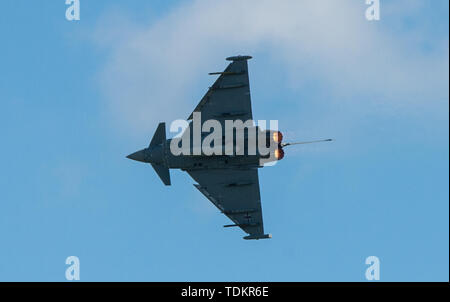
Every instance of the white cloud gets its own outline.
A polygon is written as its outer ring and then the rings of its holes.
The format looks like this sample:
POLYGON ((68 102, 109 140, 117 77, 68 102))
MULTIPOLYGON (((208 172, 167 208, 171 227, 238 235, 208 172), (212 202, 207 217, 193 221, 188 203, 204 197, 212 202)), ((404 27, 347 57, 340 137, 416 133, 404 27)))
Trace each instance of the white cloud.
MULTIPOLYGON (((365 96, 396 106, 400 103, 433 102, 448 98, 448 38, 435 44, 431 50, 424 53, 416 43, 419 39, 410 39, 417 33, 409 32, 402 36, 392 33, 380 23, 366 21, 364 17, 365 1, 346 0, 340 1, 327 0, 293 1, 244 1, 238 0, 220 1, 199 0, 182 4, 170 13, 150 24, 141 25, 119 19, 113 26, 110 21, 99 23, 95 37, 108 52, 110 57, 99 78, 109 114, 124 130, 150 133, 158 121, 170 121, 174 119, 187 117, 202 95, 195 88, 206 78, 204 73, 225 67, 224 57, 236 54, 263 54, 282 66, 289 77, 289 87, 295 89, 303 86, 306 79, 313 78, 326 87, 336 100, 351 100, 343 106, 364 106, 365 96)), ((409 6, 403 1, 396 1, 397 5, 390 3, 386 7, 386 14, 391 16, 398 13, 416 14, 421 1, 415 1, 409 6)))

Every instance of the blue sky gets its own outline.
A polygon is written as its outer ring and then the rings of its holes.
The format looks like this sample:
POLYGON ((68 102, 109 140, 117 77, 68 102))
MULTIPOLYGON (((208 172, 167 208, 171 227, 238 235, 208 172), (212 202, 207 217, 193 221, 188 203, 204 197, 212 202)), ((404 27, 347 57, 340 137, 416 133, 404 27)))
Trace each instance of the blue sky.
POLYGON ((67 22, 64 1, 39 1, 11 0, 2 2, 0 62, 0 122, 2 138, 0 153, 0 281, 65 281, 65 259, 73 254, 81 259, 81 281, 365 281, 366 257, 376 255, 381 261, 381 281, 448 281, 449 275, 448 22, 448 1, 381 1, 381 21, 369 22, 364 19, 365 1, 287 1, 280 5, 272 1, 238 3, 207 1, 155 1, 81 0, 81 21, 67 22), (214 79, 206 73, 226 68, 225 56, 248 53, 254 57, 249 62, 254 119, 278 119, 280 129, 288 140, 334 137, 334 143, 291 147, 278 165, 259 170, 265 229, 273 235, 272 240, 244 241, 240 229, 222 229, 227 220, 192 185, 194 181, 180 171, 172 171, 172 187, 164 187, 151 167, 128 160, 124 156, 147 145, 158 122, 187 117, 214 79))

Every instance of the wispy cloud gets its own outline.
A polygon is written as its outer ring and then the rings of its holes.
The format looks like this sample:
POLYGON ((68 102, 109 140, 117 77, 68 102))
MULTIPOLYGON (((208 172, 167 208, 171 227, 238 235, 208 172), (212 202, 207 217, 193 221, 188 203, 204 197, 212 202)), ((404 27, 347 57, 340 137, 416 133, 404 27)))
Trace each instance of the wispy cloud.
POLYGON ((308 80, 313 79, 325 87, 338 100, 349 100, 347 107, 357 106, 364 107, 367 99, 378 100, 384 104, 393 105, 425 102, 434 103, 448 99, 448 37, 427 41, 429 46, 425 52, 420 44, 427 34, 416 29, 398 34, 382 24, 384 18, 395 18, 395 14, 415 15, 420 13, 421 0, 413 1, 408 5, 403 1, 386 4, 382 20, 377 23, 366 21, 364 17, 365 3, 361 1, 348 0, 344 1, 296 1, 242 1, 238 0, 222 1, 199 0, 181 4, 166 15, 145 25, 135 24, 123 17, 114 16, 114 24, 109 21, 99 22, 95 36, 110 57, 98 76, 109 115, 123 128, 136 132, 150 132, 158 121, 186 117, 198 100, 192 100, 196 87, 207 71, 225 66, 220 60, 230 55, 239 54, 264 55, 283 68, 288 77, 289 87, 294 90, 303 87, 308 80))

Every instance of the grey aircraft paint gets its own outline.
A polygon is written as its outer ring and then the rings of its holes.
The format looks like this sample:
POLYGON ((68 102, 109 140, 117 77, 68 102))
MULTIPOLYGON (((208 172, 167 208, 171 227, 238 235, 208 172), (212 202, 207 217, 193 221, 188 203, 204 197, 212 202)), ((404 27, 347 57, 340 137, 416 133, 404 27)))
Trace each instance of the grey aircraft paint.
MULTIPOLYGON (((264 167, 262 163, 283 159, 283 147, 294 143, 281 143, 282 135, 279 131, 262 130, 255 126, 257 131, 264 131, 263 137, 267 140, 265 144, 270 147, 270 155, 263 156, 258 152, 253 155, 249 155, 248 148, 249 141, 247 136, 243 155, 173 155, 170 149, 171 139, 166 139, 165 123, 160 123, 148 147, 131 154, 126 158, 146 163, 150 163, 164 184, 171 185, 169 169, 180 169, 187 172, 197 183, 193 185, 224 214, 234 223, 223 227, 239 227, 248 234, 244 239, 260 239, 271 238, 270 234, 264 233, 258 174, 258 168, 264 167), (277 142, 273 142, 274 133, 279 134, 277 142)), ((247 60, 252 58, 249 56, 234 56, 226 59, 232 61, 223 72, 209 73, 213 75, 220 75, 201 100, 187 120, 193 120, 193 112, 200 112, 202 121, 213 119, 218 121, 225 130, 225 120, 239 120, 243 121, 252 120, 252 114, 247 60)), ((192 131, 185 131, 182 136, 186 133, 192 136, 192 131)), ((193 126, 191 121, 188 128, 192 130, 193 126)), ((257 140, 251 142, 257 144, 257 140)), ((193 146, 190 146, 192 152, 193 146)))

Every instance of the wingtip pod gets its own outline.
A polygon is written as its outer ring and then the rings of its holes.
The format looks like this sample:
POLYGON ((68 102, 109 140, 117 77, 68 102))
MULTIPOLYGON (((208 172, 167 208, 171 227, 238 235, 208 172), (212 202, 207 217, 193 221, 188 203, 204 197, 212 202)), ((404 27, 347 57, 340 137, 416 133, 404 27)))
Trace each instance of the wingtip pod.
POLYGON ((248 240, 255 240, 264 239, 268 239, 272 238, 272 235, 270 234, 260 234, 258 235, 251 235, 243 237, 243 239, 248 240))
POLYGON ((240 55, 236 56, 227 57, 226 60, 231 61, 237 61, 248 60, 252 58, 251 56, 245 55, 242 56, 240 55))

